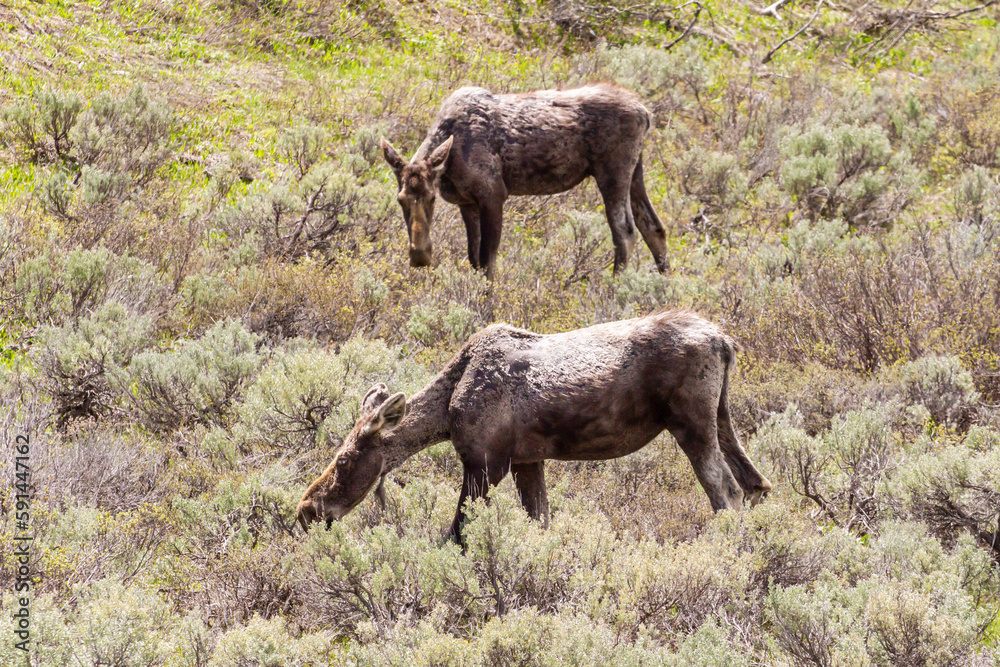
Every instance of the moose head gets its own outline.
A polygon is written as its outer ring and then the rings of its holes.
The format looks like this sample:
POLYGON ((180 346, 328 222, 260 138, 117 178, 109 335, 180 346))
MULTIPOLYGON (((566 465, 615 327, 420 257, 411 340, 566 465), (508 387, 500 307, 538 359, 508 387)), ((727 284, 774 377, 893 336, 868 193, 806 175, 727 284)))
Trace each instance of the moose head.
POLYGON ((405 414, 407 397, 401 392, 390 396, 386 385, 381 383, 372 387, 363 398, 359 417, 354 427, 344 440, 333 461, 321 476, 311 484, 298 504, 297 517, 304 530, 308 531, 311 522, 325 520, 328 526, 345 515, 361 502, 377 483, 380 501, 387 459, 382 440, 383 436, 397 426, 405 414))
POLYGON ((395 173, 399 187, 397 198, 402 210, 409 237, 409 251, 410 265, 415 267, 428 266, 432 259, 432 245, 430 234, 436 193, 441 175, 445 170, 453 139, 450 137, 430 153, 428 158, 419 157, 420 153, 408 162, 402 157, 383 136, 380 142, 384 157, 395 173))

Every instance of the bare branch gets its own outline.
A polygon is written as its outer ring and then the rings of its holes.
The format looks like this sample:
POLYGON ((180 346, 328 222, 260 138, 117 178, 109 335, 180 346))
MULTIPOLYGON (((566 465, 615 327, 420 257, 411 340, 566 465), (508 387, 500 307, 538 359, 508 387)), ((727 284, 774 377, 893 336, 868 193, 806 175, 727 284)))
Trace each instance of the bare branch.
POLYGON ((824 0, 819 0, 814 13, 807 23, 802 26, 799 30, 781 42, 769 52, 766 55, 762 61, 762 63, 768 63, 772 58, 775 53, 785 45, 796 38, 812 25, 818 16, 822 7, 824 0))
POLYGON ((952 12, 913 12, 918 18, 925 21, 949 19, 957 18, 967 14, 977 12, 996 4, 999 0, 990 0, 974 7, 952 12))
POLYGON ((702 5, 698 2, 688 2, 674 9, 676 11, 690 4, 694 4, 696 6, 696 10, 693 19, 681 35, 664 47, 665 52, 669 50, 678 43, 690 34, 696 23, 702 10, 702 5))
POLYGON ((777 0, 766 8, 754 10, 761 15, 771 15, 775 18, 780 19, 777 10, 789 2, 789 0, 777 0))

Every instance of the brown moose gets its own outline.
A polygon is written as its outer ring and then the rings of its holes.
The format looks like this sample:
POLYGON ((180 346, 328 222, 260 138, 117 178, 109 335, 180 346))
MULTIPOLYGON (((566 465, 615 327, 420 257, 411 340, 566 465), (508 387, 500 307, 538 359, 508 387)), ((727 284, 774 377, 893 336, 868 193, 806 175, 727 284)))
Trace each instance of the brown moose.
POLYGON ((422 144, 408 163, 383 136, 381 143, 385 159, 395 172, 399 188, 398 196, 409 236, 410 265, 427 266, 432 260, 431 228, 436 190, 447 201, 458 206, 467 231, 469 262, 492 278, 501 235, 503 204, 511 195, 545 195, 565 192, 592 175, 601 193, 614 244, 614 272, 625 268, 639 229, 661 273, 668 269, 665 231, 648 198, 643 181, 642 144, 653 117, 633 92, 605 83, 567 90, 546 90, 522 94, 496 95, 482 88, 460 88, 446 99, 422 144))
POLYGON ((306 531, 313 520, 337 521, 360 503, 376 484, 381 495, 384 476, 413 454, 449 438, 464 465, 464 478, 451 534, 459 541, 465 500, 483 496, 510 471, 526 512, 548 524, 548 507, 544 477, 544 460, 601 460, 625 456, 643 447, 665 429, 669 430, 687 456, 714 510, 739 508, 746 498, 754 504, 772 488, 746 455, 732 427, 728 406, 729 373, 735 362, 735 343, 711 323, 688 312, 668 311, 554 335, 541 335, 497 323, 473 335, 438 375, 408 401, 402 393, 390 394, 384 383, 372 387, 363 398, 359 419, 325 472, 312 483, 297 506, 298 520, 306 531))

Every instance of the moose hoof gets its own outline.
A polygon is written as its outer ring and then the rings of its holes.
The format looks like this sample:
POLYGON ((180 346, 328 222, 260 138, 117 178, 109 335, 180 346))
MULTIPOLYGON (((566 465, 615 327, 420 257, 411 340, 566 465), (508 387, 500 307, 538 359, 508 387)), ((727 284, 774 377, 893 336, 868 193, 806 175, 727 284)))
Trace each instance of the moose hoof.
POLYGON ((424 267, 429 266, 432 262, 432 257, 430 252, 425 251, 411 250, 409 254, 410 262, 410 267, 424 267))

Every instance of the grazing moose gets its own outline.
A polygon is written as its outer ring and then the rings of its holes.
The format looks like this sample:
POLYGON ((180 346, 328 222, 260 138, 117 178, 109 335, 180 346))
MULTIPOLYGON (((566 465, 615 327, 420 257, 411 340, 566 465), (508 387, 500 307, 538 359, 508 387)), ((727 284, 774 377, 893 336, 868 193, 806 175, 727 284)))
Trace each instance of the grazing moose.
POLYGON ((436 190, 447 201, 458 206, 467 231, 469 259, 474 268, 483 268, 491 279, 501 235, 503 203, 511 195, 547 195, 567 191, 592 175, 602 195, 614 245, 614 272, 624 269, 635 242, 637 225, 661 273, 668 269, 665 231, 647 196, 643 179, 642 142, 652 123, 651 115, 635 94, 611 84, 596 84, 568 90, 550 90, 498 96, 482 88, 461 88, 446 99, 423 143, 408 163, 383 136, 381 141, 384 157, 396 175, 399 187, 398 196, 409 236, 410 265, 423 267, 431 263, 432 249, 430 234, 436 190))
POLYGON ((355 507, 376 484, 381 495, 383 477, 413 454, 449 438, 463 463, 464 478, 451 534, 459 541, 465 500, 483 496, 510 471, 524 507, 532 517, 548 523, 548 507, 544 477, 544 460, 601 460, 625 456, 643 447, 665 429, 671 432, 691 462, 714 510, 740 507, 745 498, 756 504, 772 487, 747 457, 734 431, 728 408, 728 376, 735 362, 735 344, 713 324, 691 313, 668 311, 554 335, 540 335, 498 323, 473 335, 458 353, 434 379, 407 402, 403 393, 390 394, 384 383, 372 387, 363 398, 359 419, 326 471, 310 485, 297 507, 298 520, 306 531, 313 520, 337 521, 355 507))

